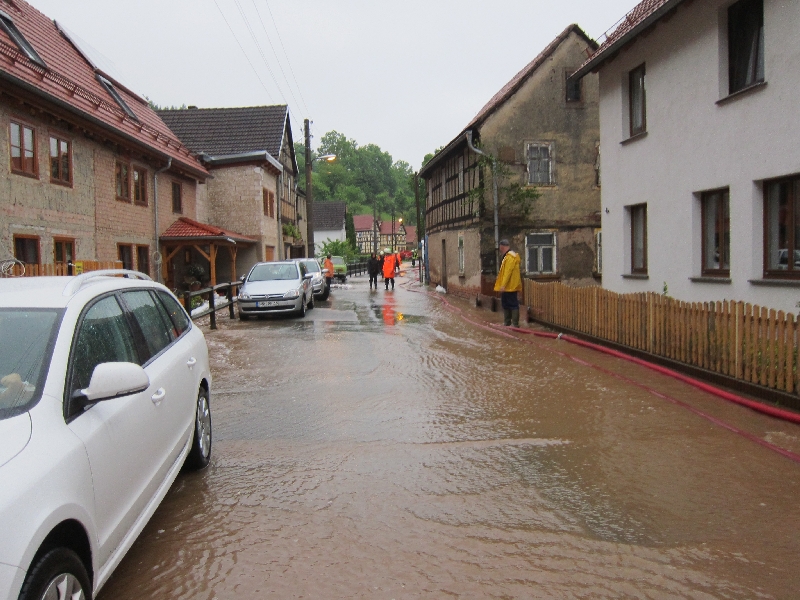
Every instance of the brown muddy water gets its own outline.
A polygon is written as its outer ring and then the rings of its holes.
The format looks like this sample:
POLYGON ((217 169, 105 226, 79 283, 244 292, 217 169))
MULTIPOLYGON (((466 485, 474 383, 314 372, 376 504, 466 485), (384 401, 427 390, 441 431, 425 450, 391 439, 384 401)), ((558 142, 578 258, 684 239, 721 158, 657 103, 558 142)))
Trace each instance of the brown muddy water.
MULTIPOLYGON (((403 277, 395 292, 370 292, 364 277, 354 279, 302 319, 284 318, 239 322, 222 317, 218 331, 205 331, 213 359, 213 462, 205 472, 180 476, 157 513, 101 593, 99 599, 370 598, 799 598, 800 588, 800 465, 624 380, 590 367, 594 364, 658 390, 771 443, 800 454, 800 428, 730 404, 638 366, 560 341, 508 339, 473 325, 403 277)), ((470 308, 466 302, 447 298, 473 320, 499 321, 499 315, 470 308)))

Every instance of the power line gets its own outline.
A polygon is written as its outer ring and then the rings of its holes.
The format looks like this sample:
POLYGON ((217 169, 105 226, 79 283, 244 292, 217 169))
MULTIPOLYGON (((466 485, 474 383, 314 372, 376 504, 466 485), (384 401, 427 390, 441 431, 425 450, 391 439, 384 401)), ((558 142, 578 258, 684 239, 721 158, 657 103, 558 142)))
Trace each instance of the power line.
POLYGON ((304 108, 306 114, 310 114, 310 112, 302 94, 302 91, 298 83, 289 58, 282 40, 277 23, 271 10, 268 0, 264 0, 267 7, 278 37, 281 46, 288 66, 293 78, 296 87, 304 108))
POLYGON ((288 104, 288 102, 267 60, 247 17, 244 12, 239 1, 240 0, 234 0, 234 1, 257 48, 259 53, 273 80, 284 102, 288 104))
POLYGON ((261 78, 239 40, 230 24, 224 14, 217 1, 218 0, 213 0, 222 17, 232 34, 235 40, 239 46, 247 61, 259 81, 270 99, 270 102, 275 102, 271 94, 261 78))
POLYGON ((288 79, 283 68, 279 57, 272 42, 270 37, 255 1, 256 0, 251 0, 251 1, 258 16, 263 30, 272 50, 277 62, 284 80, 296 106, 298 104, 297 99, 294 94, 291 84, 288 79))

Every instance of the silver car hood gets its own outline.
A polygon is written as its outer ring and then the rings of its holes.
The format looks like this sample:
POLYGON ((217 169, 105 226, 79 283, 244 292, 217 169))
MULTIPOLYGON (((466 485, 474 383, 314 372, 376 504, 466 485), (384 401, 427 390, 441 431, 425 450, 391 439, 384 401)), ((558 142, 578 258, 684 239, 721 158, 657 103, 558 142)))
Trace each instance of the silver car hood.
POLYGON ((242 292, 251 295, 259 296, 266 295, 284 294, 289 291, 300 288, 302 285, 301 280, 293 279, 295 280, 285 280, 257 281, 255 282, 247 281, 243 287, 242 292))

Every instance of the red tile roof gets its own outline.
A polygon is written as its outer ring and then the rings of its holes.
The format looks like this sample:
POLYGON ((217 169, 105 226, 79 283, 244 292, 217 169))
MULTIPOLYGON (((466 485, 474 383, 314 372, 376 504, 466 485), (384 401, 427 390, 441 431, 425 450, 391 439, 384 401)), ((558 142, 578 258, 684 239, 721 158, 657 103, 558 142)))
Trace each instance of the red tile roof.
MULTIPOLYGON (((392 235, 392 221, 386 221, 380 223, 379 233, 382 235, 392 235)), ((402 223, 398 221, 395 221, 394 232, 395 235, 402 233, 402 223)))
POLYGON ((257 239, 212 225, 204 224, 186 217, 181 217, 170 226, 160 237, 162 240, 166 238, 230 238, 237 242, 254 243, 257 239))
POLYGON ((370 231, 374 228, 373 221, 373 215, 353 215, 354 227, 355 231, 370 231))
POLYGON ((599 68, 601 64, 613 57, 619 49, 634 39, 641 33, 669 13, 685 0, 643 0, 630 11, 601 37, 599 47, 571 77, 580 77, 599 68))
POLYGON ((14 4, 2 3, 2 8, 48 67, 44 68, 29 59, 6 33, 0 28, 0 78, 5 85, 14 85, 87 120, 122 137, 126 142, 141 146, 165 160, 172 157, 174 167, 183 169, 196 176, 203 176, 208 173, 149 106, 147 102, 95 68, 58 28, 57 24, 23 0, 14 0, 14 4), (136 119, 130 117, 95 77, 99 74, 111 81, 119 95, 135 115, 136 119))

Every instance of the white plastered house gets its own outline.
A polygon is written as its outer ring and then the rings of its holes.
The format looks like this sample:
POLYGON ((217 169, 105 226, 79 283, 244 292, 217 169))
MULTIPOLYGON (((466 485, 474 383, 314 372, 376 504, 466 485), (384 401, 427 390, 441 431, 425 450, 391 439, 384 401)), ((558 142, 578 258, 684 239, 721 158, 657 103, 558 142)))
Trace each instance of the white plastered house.
POLYGON ((572 78, 599 72, 602 174, 603 286, 619 293, 667 290, 672 297, 688 301, 741 300, 780 310, 796 312, 800 298, 800 74, 800 2, 775 0, 644 0, 627 15, 572 78))

